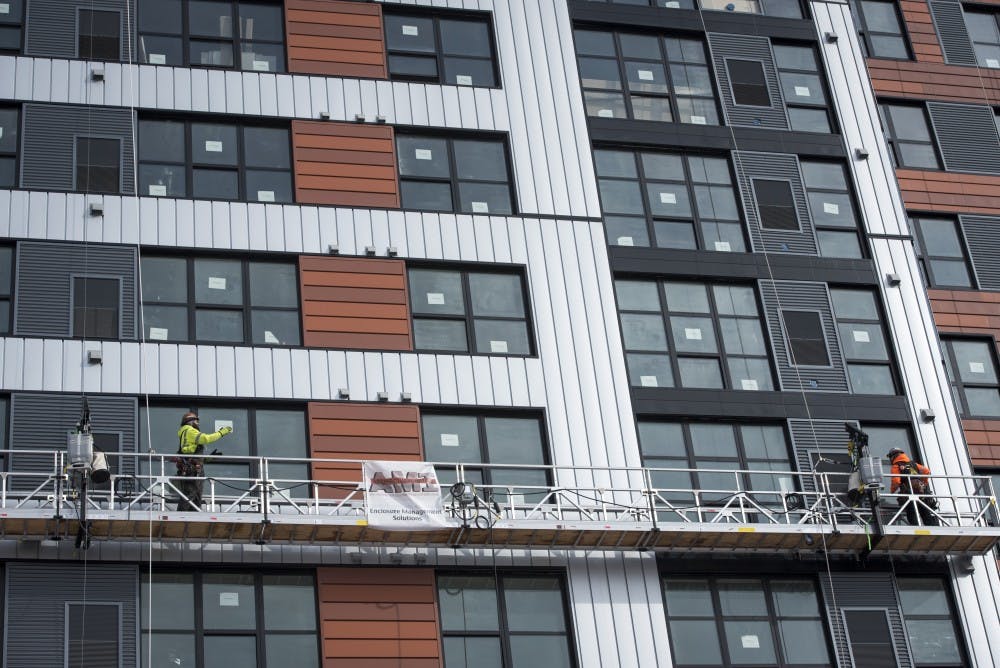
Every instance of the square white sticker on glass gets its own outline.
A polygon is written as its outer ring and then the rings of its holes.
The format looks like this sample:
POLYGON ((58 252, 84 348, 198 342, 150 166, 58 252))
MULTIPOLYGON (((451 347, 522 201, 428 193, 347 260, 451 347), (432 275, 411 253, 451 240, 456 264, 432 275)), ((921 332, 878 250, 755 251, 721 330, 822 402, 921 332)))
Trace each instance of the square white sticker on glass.
POLYGON ((413 36, 419 36, 419 30, 418 26, 408 25, 402 25, 401 29, 402 35, 413 36))
POLYGON ((811 97, 811 92, 809 88, 805 86, 795 86, 794 89, 796 96, 807 97, 811 97))
POLYGON ((644 375, 640 377, 640 385, 643 387, 658 387, 658 381, 656 375, 644 375))
POLYGON ((677 199, 676 194, 671 192, 661 192, 659 196, 661 203, 670 204, 677 204, 677 199))
POLYGON ((633 237, 629 236, 622 236, 617 238, 616 243, 620 246, 634 246, 634 242, 633 237))
POLYGON ((450 447, 460 447, 460 442, 459 435, 450 433, 442 433, 440 436, 441 446, 450 447))
POLYGON ((252 69, 255 71, 270 71, 270 67, 268 61, 253 60, 252 65, 252 69))
POLYGON ((691 340, 702 340, 703 337, 701 328, 685 328, 685 335, 686 339, 691 340))
POLYGON ((274 191, 268 191, 262 190, 257 192, 257 200, 261 202, 275 202, 275 195, 274 191))
POLYGON ((654 81, 654 76, 653 71, 641 69, 637 71, 637 75, 640 80, 647 81, 654 81))
POLYGON ((10 12, 10 7, 9 3, 0 3, 0 14, 9 14, 10 12))
POLYGON ((275 344, 280 344, 280 340, 274 335, 274 333, 268 330, 265 330, 264 335, 264 339, 266 343, 275 344))
POLYGON ((167 340, 169 337, 169 332, 167 328, 161 328, 151 327, 149 331, 149 340, 167 340))
POLYGON ((0 139, 2 139, 3 135, 3 129, 4 128, 0 127, 0 139))
POLYGON ((839 215, 839 205, 835 203, 824 202, 823 207, 824 213, 835 215, 839 215))
POLYGON ((743 390, 754 391, 758 390, 759 388, 757 380, 753 379, 741 379, 741 386, 743 390))
POLYGON ((599 117, 612 118, 614 117, 614 111, 611 109, 600 109, 597 114, 599 117))
POLYGON ((219 607, 239 607, 239 592, 220 592, 219 597, 219 607))
POLYGON ((456 83, 459 85, 472 85, 473 83, 472 77, 469 75, 456 75, 456 83))
POLYGON ((868 331, 862 330, 853 330, 853 337, 855 342, 864 343, 870 343, 870 335, 868 331))
POLYGON ((986 66, 990 68, 1000 68, 1000 60, 994 59, 986 59, 986 66))
POLYGON ((149 196, 161 197, 167 195, 167 187, 164 185, 151 184, 149 187, 149 196))
POLYGON ((490 346, 491 352, 496 353, 508 353, 508 342, 504 340, 490 340, 490 346))
POLYGON ((430 292, 426 294, 427 302, 430 305, 441 305, 445 304, 445 299, 443 293, 434 293, 430 292))
POLYGON ((418 160, 433 160, 433 154, 432 150, 428 149, 421 149, 417 148, 419 149, 415 149, 415 158, 418 160))
POLYGON ((205 140, 205 152, 223 152, 223 141, 205 140))
POLYGON ((731 252, 731 246, 730 242, 726 241, 714 241, 714 247, 716 251, 727 252, 731 252))
POLYGON ((692 124, 707 125, 707 120, 705 116, 695 115, 690 116, 690 123, 692 124))
POLYGON ((208 277, 208 289, 223 290, 227 289, 227 279, 224 277, 208 277))
POLYGON ((760 641, 758 635, 742 635, 741 638, 741 643, 743 648, 750 649, 760 649, 760 641))
POLYGON ((233 420, 215 420, 214 425, 214 430, 217 431, 225 427, 232 429, 233 427, 233 420))
POLYGON ((985 363, 981 362, 971 361, 969 363, 969 369, 971 373, 981 374, 985 373, 985 363))
POLYGON ((489 207, 487 202, 473 201, 471 203, 472 211, 475 213, 489 213, 489 207))
POLYGON ((151 64, 166 64, 166 58, 165 54, 150 53, 148 56, 148 62, 151 64))
POLYGON ((679 8, 680 4, 678 0, 669 0, 663 5, 667 8, 679 8))

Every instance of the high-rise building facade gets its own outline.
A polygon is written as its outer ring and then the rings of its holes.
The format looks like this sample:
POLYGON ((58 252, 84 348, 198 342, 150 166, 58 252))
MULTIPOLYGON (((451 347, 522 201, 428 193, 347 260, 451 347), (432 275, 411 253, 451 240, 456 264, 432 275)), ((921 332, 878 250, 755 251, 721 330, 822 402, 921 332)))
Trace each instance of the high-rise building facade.
POLYGON ((1000 399, 995 332, 1000 331, 992 227, 997 224, 1000 142, 995 111, 1000 26, 988 3, 807 0, 14 0, 0 4, 0 548, 3 667, 323 666, 356 668, 677 666, 1000 667, 996 505, 988 476, 1000 462, 1000 399), (859 495, 845 424, 866 434, 875 460, 897 447, 931 469, 932 497, 873 474, 859 495), (222 433, 193 509, 177 509, 192 488, 177 477, 178 426, 188 410, 198 412, 201 431, 222 433), (378 519, 375 488, 416 492, 424 462, 434 463, 448 519, 378 519), (111 478, 84 486, 68 440, 87 400, 95 447, 107 455, 111 478), (387 462, 389 482, 360 484, 363 460, 387 462))

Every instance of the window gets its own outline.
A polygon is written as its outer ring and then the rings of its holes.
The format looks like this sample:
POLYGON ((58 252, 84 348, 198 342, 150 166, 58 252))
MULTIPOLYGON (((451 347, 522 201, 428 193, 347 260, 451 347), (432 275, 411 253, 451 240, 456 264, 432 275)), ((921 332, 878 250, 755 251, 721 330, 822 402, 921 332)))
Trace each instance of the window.
POLYGON ((968 338, 942 338, 946 368, 955 394, 956 403, 965 417, 1000 417, 1000 383, 998 377, 993 340, 980 340, 968 338))
POLYGON ((18 141, 20 126, 18 108, 0 107, 0 187, 5 188, 17 187, 18 183, 17 159, 18 141))
POLYGON ((120 14, 116 11, 102 11, 86 9, 78 9, 78 57, 89 60, 119 61, 121 57, 120 42, 120 14))
POLYGON ((929 123, 924 108, 919 106, 883 103, 879 105, 881 119, 896 166, 929 169, 941 169, 929 123))
POLYGON ((863 256, 858 234, 859 226, 845 167, 842 163, 811 161, 800 161, 810 213, 816 232, 820 254, 826 257, 859 258, 863 256))
POLYGON ((505 141, 496 139, 476 138, 465 139, 397 134, 396 145, 399 164, 401 197, 403 209, 488 214, 513 214, 515 209, 505 141))
POLYGON ((887 341, 881 324, 878 305, 873 291, 865 290, 832 288, 830 291, 834 315, 852 389, 855 394, 870 394, 891 395, 896 393, 887 341))
POLYGON ((775 43, 773 47, 775 59, 791 128, 796 131, 830 133, 833 127, 827 108, 825 88, 815 50, 810 46, 803 46, 775 43))
POLYGON ((874 58, 909 59, 910 53, 896 0, 853 0, 851 9, 861 38, 862 46, 866 56, 874 58))
POLYGON ((267 72, 283 72, 285 68, 284 45, 284 18, 281 4, 269 1, 243 2, 228 0, 140 0, 138 10, 138 47, 140 62, 153 65, 162 65, 225 68, 267 72))
POLYGON ((408 272, 415 349, 420 350, 448 352, 472 352, 476 354, 529 355, 533 352, 532 340, 528 321, 523 280, 519 274, 511 273, 412 268, 408 272))
MULTIPOLYGON (((701 0, 701 7, 707 10, 716 10, 746 13, 759 13, 771 16, 790 18, 803 18, 802 10, 797 0, 701 0)), ((664 8, 698 9, 695 0, 589 0, 593 2, 606 2, 623 5, 652 6, 664 8)))
POLYGON ((192 197, 198 199, 243 200, 257 202, 291 202, 293 197, 290 138, 288 127, 271 127, 226 123, 144 119, 139 122, 138 136, 139 182, 140 194, 157 197, 192 197))
MULTIPOLYGON (((480 464, 531 466, 543 466, 548 464, 541 420, 535 417, 433 413, 424 411, 421 417, 425 457, 429 461, 446 464, 459 463, 464 465, 464 479, 477 485, 511 486, 504 489, 491 489, 490 494, 501 504, 508 502, 509 493, 527 494, 529 502, 534 503, 542 500, 541 490, 518 490, 515 485, 546 486, 550 482, 548 472, 544 469, 516 468, 481 468, 480 464)), ((438 477, 442 485, 448 485, 456 481, 456 469, 452 466, 437 467, 438 477)))
POLYGON ((762 179, 753 179, 753 187, 759 215, 761 227, 766 229, 798 231, 800 229, 791 188, 791 183, 787 181, 762 179))
POLYGON ((12 317, 13 291, 14 261, 14 248, 9 246, 0 246, 0 334, 7 334, 11 333, 12 317))
POLYGON ((118 339, 120 334, 121 278, 86 277, 74 276, 72 280, 73 304, 73 336, 91 339, 118 339))
POLYGON ((801 311, 783 310, 782 315, 789 344, 793 364, 800 366, 829 366, 830 362, 820 313, 815 311, 801 311))
POLYGON ((0 6, 0 52, 17 53, 21 51, 22 37, 22 23, 24 0, 8 0, 0 6))
POLYGON ((384 16, 386 45, 389 72, 392 79, 469 86, 494 87, 498 85, 491 25, 487 15, 469 14, 457 14, 448 18, 426 14, 405 15, 386 12, 384 16))
POLYGON ((663 153, 596 150, 595 157, 606 230, 610 245, 623 246, 650 246, 651 242, 660 248, 701 249, 728 252, 745 252, 746 245, 729 162, 726 158, 663 153))
POLYGON ((84 137, 77 137, 75 145, 75 161, 76 189, 88 193, 99 193, 116 194, 121 191, 120 174, 121 152, 120 139, 84 137))
POLYGON ((587 114, 599 117, 719 125, 716 102, 702 40, 636 34, 575 30, 574 34, 587 114))
POLYGON ((926 283, 932 287, 946 287, 969 288, 974 287, 968 259, 967 250, 960 227, 955 219, 921 217, 910 218, 914 233, 914 239, 920 265, 926 283))
POLYGON ((445 668, 463 668, 487 663, 497 668, 511 668, 544 664, 552 668, 569 668, 575 665, 567 615, 567 602, 562 579, 556 575, 501 573, 497 575, 473 573, 440 573, 437 578, 437 584, 445 668))
POLYGON ((944 579, 901 577, 897 580, 902 611, 915 666, 932 666, 937 667, 966 665, 957 632, 944 579))
POLYGON ((120 639, 121 635, 121 603, 87 603, 65 602, 66 668, 119 668, 121 661, 120 639))
POLYGON ((771 103, 762 62, 737 59, 725 59, 735 104, 740 105, 770 107, 771 103))
POLYGON ((887 609, 841 609, 847 633, 847 637, 853 665, 866 666, 872 668, 894 668, 898 665, 893 644, 893 638, 889 623, 887 609))
POLYGON ((977 61, 980 66, 991 68, 1000 68, 1000 28, 998 28, 998 14, 985 9, 977 11, 963 6, 965 23, 976 54, 977 61))
POLYGON ((317 630, 316 584, 311 574, 285 571, 281 573, 253 573, 237 571, 208 571, 204 572, 156 572, 141 579, 140 608, 152 607, 150 614, 142 614, 141 665, 145 668, 176 665, 195 668, 207 668, 226 665, 271 668, 292 665, 303 668, 318 668, 320 664, 320 646, 317 630), (146 664, 151 652, 152 664, 146 664))
POLYGON ((666 281, 662 283, 632 280, 616 280, 615 285, 631 386, 648 387, 722 388, 741 390, 773 390, 772 374, 755 292, 751 287, 666 281))
POLYGON ((146 339, 153 341, 195 341, 205 343, 250 343, 256 345, 300 345, 298 282, 296 265, 292 263, 214 258, 191 258, 143 256, 141 260, 143 313, 146 339))
POLYGON ((812 580, 744 578, 668 578, 662 579, 675 666, 705 665, 720 666, 757 665, 780 666, 830 666, 834 663, 815 585, 812 580))

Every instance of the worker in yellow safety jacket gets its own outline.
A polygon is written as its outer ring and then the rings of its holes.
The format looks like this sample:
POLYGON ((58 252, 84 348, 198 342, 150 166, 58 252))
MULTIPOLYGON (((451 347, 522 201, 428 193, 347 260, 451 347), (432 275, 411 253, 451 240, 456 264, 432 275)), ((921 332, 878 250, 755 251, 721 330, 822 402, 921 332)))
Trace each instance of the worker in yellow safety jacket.
MULTIPOLYGON (((187 498, 180 498, 177 508, 178 511, 201 510, 204 481, 204 467, 205 459, 200 457, 185 457, 185 455, 204 455, 204 446, 215 442, 232 432, 232 427, 225 426, 212 433, 202 433, 199 428, 199 416, 194 412, 189 411, 182 417, 181 426, 177 433, 179 441, 177 464, 177 472, 180 477, 189 479, 179 481, 179 491, 187 498)), ((211 454, 219 454, 216 449, 211 454)))

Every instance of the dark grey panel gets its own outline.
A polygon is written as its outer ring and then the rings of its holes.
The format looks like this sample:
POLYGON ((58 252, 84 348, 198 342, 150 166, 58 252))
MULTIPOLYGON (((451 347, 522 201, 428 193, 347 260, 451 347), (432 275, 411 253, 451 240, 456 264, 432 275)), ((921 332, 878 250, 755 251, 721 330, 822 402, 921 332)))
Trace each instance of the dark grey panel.
POLYGON ((960 2, 956 0, 930 0, 929 4, 934 23, 939 37, 946 62, 951 64, 972 65, 978 64, 975 53, 966 27, 960 2))
POLYGON ((786 116, 781 88, 771 49, 770 42, 767 38, 715 33, 708 34, 718 86, 728 120, 728 125, 788 129, 788 121, 786 116), (727 58, 761 61, 771 102, 771 107, 753 107, 735 104, 730 84, 726 62, 727 58))
POLYGON ((65 337, 71 336, 71 303, 72 275, 112 276, 121 278, 121 339, 136 339, 136 251, 133 247, 96 244, 91 245, 35 242, 20 242, 17 251, 17 271, 14 332, 19 335, 65 337))
POLYGON ((857 396, 843 393, 759 392, 678 388, 633 388, 631 392, 634 411, 637 417, 650 418, 673 416, 736 419, 742 418, 783 420, 792 419, 823 419, 834 420, 841 424, 846 420, 906 422, 912 418, 905 398, 896 396, 857 396))
POLYGON ((935 102, 928 102, 927 107, 947 171, 974 172, 1000 174, 1000 138, 998 134, 993 109, 985 105, 972 105, 935 102))
POLYGON ((797 157, 793 155, 739 151, 734 153, 734 162, 740 182, 740 188, 753 248, 758 252, 791 253, 818 255, 818 247, 797 157), (752 181, 757 178, 789 181, 800 226, 800 231, 761 229, 752 181))
POLYGON ((75 138, 80 137, 116 138, 121 140, 121 193, 133 194, 132 112, 126 109, 38 104, 24 104, 23 109, 23 129, 21 163, 21 184, 24 188, 44 190, 75 190, 75 138))
MULTIPOLYGON (((818 452, 846 452, 847 436, 844 426, 845 420, 827 420, 789 419, 788 424, 792 440, 796 463, 800 471, 811 472, 814 465, 812 455, 818 452)), ((857 426, 856 421, 850 421, 857 426)))
POLYGON ((24 52, 28 55, 74 59, 78 57, 77 26, 79 9, 88 9, 114 11, 120 12, 121 38, 121 61, 129 61, 128 47, 131 31, 127 25, 128 16, 135 17, 134 3, 127 9, 125 0, 28 0, 26 9, 25 38, 24 52))
POLYGON ((979 287, 985 290, 1000 290, 1000 218, 981 216, 965 215, 959 217, 962 230, 964 233, 979 287))
POLYGON ((827 392, 848 392, 847 377, 826 284, 809 282, 762 280, 759 284, 782 389, 827 392), (791 364, 791 355, 779 316, 779 310, 815 311, 819 313, 825 337, 830 367, 807 366, 797 367, 791 364))
POLYGON ((846 632, 841 611, 845 608, 875 608, 887 610, 897 660, 900 668, 913 668, 909 651, 895 583, 891 573, 870 573, 836 573, 820 576, 825 605, 837 655, 838 665, 844 668, 853 668, 846 632))
POLYGON ((137 566, 123 565, 56 563, 9 563, 6 569, 5 588, 7 593, 4 636, 4 668, 36 668, 40 666, 56 667, 64 665, 65 635, 65 602, 116 603, 121 605, 121 653, 123 666, 138 666, 137 638, 138 572, 137 566))
MULTIPOLYGON (((71 431, 81 415, 82 397, 78 395, 54 394, 13 394, 11 398, 9 442, 11 449, 18 451, 10 456, 9 470, 21 472, 50 472, 53 468, 52 454, 21 453, 20 450, 61 450, 65 448, 67 432, 71 431)), ((104 396, 89 396, 88 400, 90 405, 92 428, 95 433, 120 433, 121 451, 136 452, 137 400, 132 397, 104 396)), ((33 477, 29 480, 17 481, 12 486, 16 489, 34 489, 42 481, 33 477)), ((111 461, 115 473, 134 473, 134 461, 125 461, 120 466, 111 461)))

